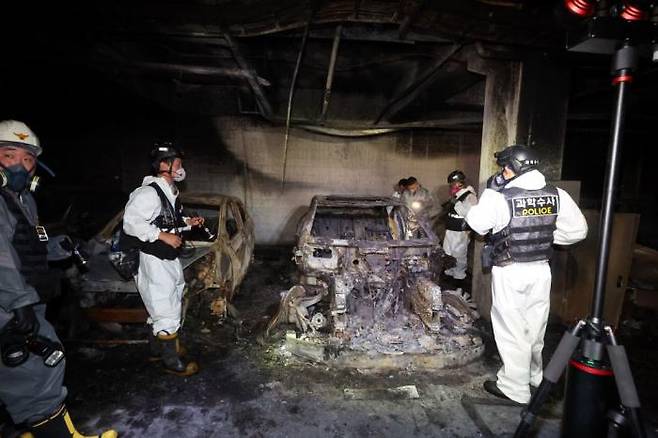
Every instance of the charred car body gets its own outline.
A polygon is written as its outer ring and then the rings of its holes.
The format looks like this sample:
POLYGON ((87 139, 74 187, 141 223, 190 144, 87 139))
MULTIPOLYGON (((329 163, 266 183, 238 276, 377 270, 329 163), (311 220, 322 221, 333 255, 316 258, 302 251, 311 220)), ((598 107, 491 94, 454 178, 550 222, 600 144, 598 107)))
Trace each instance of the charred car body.
MULTIPOLYGON (((197 193, 182 193, 181 199, 187 210, 205 218, 205 230, 196 228, 184 233, 184 248, 179 258, 183 267, 187 286, 186 298, 194 297, 203 311, 200 315, 204 318, 213 317, 221 318, 225 317, 234 296, 247 271, 252 258, 255 242, 253 221, 239 199, 224 195, 197 193)), ((101 306, 108 301, 108 295, 127 294, 136 294, 137 290, 134 281, 130 278, 123 278, 111 263, 120 253, 118 246, 119 232, 122 226, 123 212, 119 212, 86 246, 86 251, 90 256, 87 265, 87 272, 81 275, 78 288, 83 295, 83 307, 101 306)))
MULTIPOLYGON (((294 259, 299 271, 299 284, 283 294, 279 312, 272 321, 271 326, 282 321, 296 324, 305 342, 330 344, 332 352, 344 350, 386 354, 419 353, 433 355, 443 352, 452 358, 440 362, 445 365, 465 363, 483 352, 481 339, 468 333, 475 314, 458 293, 443 292, 433 281, 441 270, 442 250, 438 239, 426 222, 414 216, 401 201, 390 198, 331 196, 315 196, 310 208, 299 224, 294 259)), ((326 350, 317 356, 326 356, 326 350)), ((309 351, 307 344, 302 350, 309 351)))

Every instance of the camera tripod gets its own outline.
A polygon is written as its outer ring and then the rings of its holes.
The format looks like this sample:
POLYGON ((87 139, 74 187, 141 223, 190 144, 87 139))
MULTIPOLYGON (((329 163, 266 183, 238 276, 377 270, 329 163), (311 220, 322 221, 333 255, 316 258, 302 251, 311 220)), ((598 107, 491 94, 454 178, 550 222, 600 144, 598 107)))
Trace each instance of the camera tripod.
POLYGON ((612 84, 617 87, 617 93, 608 159, 608 170, 605 181, 599 233, 599 246, 591 317, 578 322, 571 331, 565 333, 544 372, 542 382, 522 414, 522 419, 516 430, 514 438, 526 437, 551 389, 555 386, 569 363, 562 426, 562 437, 596 437, 615 436, 628 425, 635 437, 642 438, 646 436, 640 416, 640 403, 624 347, 618 344, 611 327, 606 325, 602 318, 614 210, 615 192, 619 172, 620 150, 625 114, 627 92, 637 65, 637 49, 626 40, 614 54, 612 84), (610 409, 619 400, 622 411, 615 412, 610 409), (614 390, 613 380, 616 384, 616 394, 614 390))
POLYGON ((605 326, 602 331, 591 321, 580 320, 572 330, 565 332, 557 348, 543 374, 543 380, 522 415, 522 419, 513 437, 518 438, 526 436, 553 388, 558 382, 567 365, 571 366, 564 409, 562 428, 562 435, 583 437, 594 436, 615 436, 620 429, 630 425, 635 437, 642 438, 646 436, 640 416, 640 403, 624 347, 618 344, 610 326, 605 326), (610 392, 612 380, 614 380, 622 410, 618 412, 608 412, 606 400, 617 398, 610 392), (572 358, 580 344, 579 354, 572 358))

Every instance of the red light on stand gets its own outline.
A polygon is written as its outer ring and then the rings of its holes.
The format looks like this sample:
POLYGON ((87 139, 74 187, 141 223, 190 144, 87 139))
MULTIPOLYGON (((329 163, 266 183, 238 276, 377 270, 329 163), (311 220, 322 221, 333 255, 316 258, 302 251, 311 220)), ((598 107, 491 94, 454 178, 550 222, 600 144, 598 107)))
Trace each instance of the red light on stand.
POLYGON ((644 10, 640 7, 628 1, 624 1, 620 15, 620 17, 628 21, 637 21, 646 20, 648 17, 648 12, 644 10))
POLYGON ((596 1, 594 0, 565 0, 565 7, 572 13, 579 16, 583 17, 587 17, 593 15, 595 9, 596 1))

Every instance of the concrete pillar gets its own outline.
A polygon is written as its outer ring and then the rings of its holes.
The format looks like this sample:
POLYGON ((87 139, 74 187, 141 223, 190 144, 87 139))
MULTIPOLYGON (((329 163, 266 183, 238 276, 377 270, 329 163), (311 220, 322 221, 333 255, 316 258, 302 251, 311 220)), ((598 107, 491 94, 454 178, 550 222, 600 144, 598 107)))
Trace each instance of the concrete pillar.
MULTIPOLYGON (((492 154, 510 144, 516 140, 519 114, 519 103, 522 68, 522 63, 515 61, 486 60, 474 55, 469 60, 468 66, 469 70, 486 76, 481 152, 478 180, 480 194, 485 189, 487 178, 498 170, 492 154)), ((482 239, 475 239, 474 244, 474 252, 472 272, 472 296, 484 318, 489 319, 491 304, 491 295, 490 291, 491 277, 489 272, 485 273, 482 269, 480 256, 483 245, 482 239)))
MULTIPOLYGON (((488 177, 499 170, 492 154, 508 145, 518 143, 527 144, 537 149, 543 159, 542 170, 550 181, 560 179, 561 171, 569 87, 568 80, 568 70, 553 63, 541 55, 526 56, 523 61, 517 60, 484 59, 473 52, 468 58, 468 66, 469 70, 486 76, 482 137, 479 173, 479 194, 485 189, 488 177)), ((480 255, 484 241, 476 239, 474 243, 472 294, 481 314, 488 319, 491 305, 490 274, 482 271, 480 255)))
POLYGON ((570 70, 565 66, 541 53, 537 53, 527 57, 522 64, 521 91, 520 95, 518 125, 516 132, 517 136, 517 141, 532 147, 538 152, 541 159, 541 171, 549 181, 561 180, 563 150, 566 128, 570 87, 570 70))

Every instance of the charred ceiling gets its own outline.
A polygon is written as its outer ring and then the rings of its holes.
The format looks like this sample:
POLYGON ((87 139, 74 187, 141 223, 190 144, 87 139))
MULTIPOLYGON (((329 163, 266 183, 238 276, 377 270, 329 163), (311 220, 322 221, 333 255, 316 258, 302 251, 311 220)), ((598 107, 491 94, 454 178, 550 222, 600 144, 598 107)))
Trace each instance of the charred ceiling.
POLYGON ((518 1, 360 1, 220 0, 212 2, 206 1, 133 2, 122 1, 87 4, 86 9, 74 11, 58 8, 41 15, 34 31, 17 30, 24 48, 16 54, 32 64, 89 69, 171 110, 207 114, 257 114, 276 123, 285 120, 290 88, 303 33, 308 28, 308 39, 299 68, 291 117, 294 123, 385 127, 430 126, 457 129, 479 129, 481 119, 483 77, 468 71, 465 57, 478 43, 542 49, 558 46, 551 24, 542 19, 542 2, 518 1))
MULTIPOLYGON (((251 114, 280 124, 285 122, 292 80, 305 31, 309 33, 298 70, 291 115, 292 123, 332 128, 385 129, 416 127, 468 130, 480 130, 482 116, 484 77, 468 70, 468 56, 520 59, 538 53, 563 57, 564 30, 555 19, 556 2, 533 0, 336 0, 295 1, 289 0, 141 1, 88 2, 83 8, 46 6, 28 29, 19 22, 5 28, 20 45, 9 48, 12 57, 30 68, 83 69, 91 75, 98 75, 171 111, 208 115, 251 114)), ((606 94, 605 83, 594 82, 577 90, 579 117, 605 119, 604 115, 591 116, 591 111, 606 94)))

